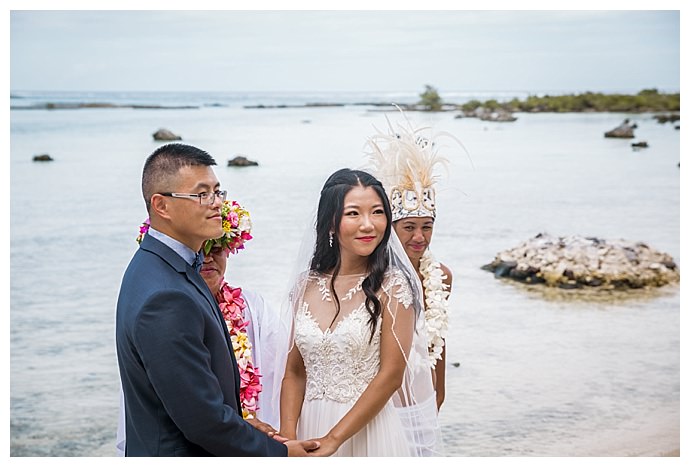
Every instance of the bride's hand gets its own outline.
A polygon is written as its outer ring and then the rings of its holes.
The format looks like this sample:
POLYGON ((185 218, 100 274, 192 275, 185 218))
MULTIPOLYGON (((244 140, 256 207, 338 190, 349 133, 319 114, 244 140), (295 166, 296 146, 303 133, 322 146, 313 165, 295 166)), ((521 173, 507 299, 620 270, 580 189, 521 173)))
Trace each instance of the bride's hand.
POLYGON ((322 456, 320 457, 330 456, 335 453, 340 446, 340 444, 328 435, 324 436, 326 437, 315 439, 321 446, 317 449, 311 453, 315 456, 322 456))

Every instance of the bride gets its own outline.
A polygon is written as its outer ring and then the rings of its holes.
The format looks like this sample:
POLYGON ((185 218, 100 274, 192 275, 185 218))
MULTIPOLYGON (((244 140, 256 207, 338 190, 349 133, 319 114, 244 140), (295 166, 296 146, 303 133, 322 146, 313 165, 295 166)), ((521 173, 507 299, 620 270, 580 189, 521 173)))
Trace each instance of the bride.
POLYGON ((317 212, 315 239, 308 240, 302 265, 292 285, 285 323, 291 323, 288 348, 283 352, 285 373, 280 390, 280 435, 292 439, 318 439, 321 447, 312 454, 327 456, 415 456, 440 454, 437 411, 425 339, 421 285, 391 226, 392 216, 388 198, 380 182, 366 172, 342 168, 330 176, 322 189, 317 212))

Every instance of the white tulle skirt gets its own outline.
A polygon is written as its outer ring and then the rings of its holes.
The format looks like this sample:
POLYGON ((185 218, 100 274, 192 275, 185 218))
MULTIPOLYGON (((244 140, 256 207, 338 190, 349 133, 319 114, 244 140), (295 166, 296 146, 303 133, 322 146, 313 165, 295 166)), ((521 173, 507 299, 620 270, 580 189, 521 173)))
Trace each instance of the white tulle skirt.
MULTIPOLYGON (((333 456, 341 456, 356 457, 365 456, 371 457, 382 456, 409 456, 413 455, 400 420, 393 403, 389 401, 379 413, 362 429, 343 444, 333 456)), ((327 399, 304 400, 297 428, 297 439, 307 439, 323 437, 350 409, 353 404, 341 403, 327 399)))

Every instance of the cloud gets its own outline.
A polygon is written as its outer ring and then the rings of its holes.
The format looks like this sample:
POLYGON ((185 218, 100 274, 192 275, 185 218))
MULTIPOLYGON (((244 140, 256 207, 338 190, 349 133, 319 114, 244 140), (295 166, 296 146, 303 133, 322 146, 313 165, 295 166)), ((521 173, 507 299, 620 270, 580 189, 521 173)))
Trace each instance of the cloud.
POLYGON ((100 90, 240 90, 244 91, 415 90, 427 83, 452 90, 577 89, 581 86, 596 90, 638 88, 642 85, 679 88, 680 16, 678 11, 15 11, 11 13, 11 89, 100 90))

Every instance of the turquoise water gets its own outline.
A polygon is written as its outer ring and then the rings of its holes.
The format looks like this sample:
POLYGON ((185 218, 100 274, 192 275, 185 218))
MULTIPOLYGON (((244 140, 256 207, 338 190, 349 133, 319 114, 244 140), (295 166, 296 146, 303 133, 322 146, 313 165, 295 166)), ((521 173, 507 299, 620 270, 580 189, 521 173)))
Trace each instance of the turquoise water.
MULTIPOLYGON (((674 285, 649 293, 587 297, 564 293, 551 294, 497 280, 479 268, 497 253, 541 232, 639 240, 680 260, 679 130, 655 122, 649 114, 519 114, 515 123, 490 123, 442 114, 409 114, 415 122, 451 132, 463 142, 470 156, 449 146, 450 176, 440 183, 437 198, 439 212, 432 247, 437 257, 454 271, 448 362, 448 396, 441 412, 448 454, 456 456, 575 456, 647 454, 678 446, 680 398, 680 292, 674 285), (635 141, 647 140, 650 148, 633 152, 629 140, 607 140, 602 135, 628 117, 638 123, 635 141)), ((197 110, 88 109, 84 110, 11 110, 10 287, 10 452, 12 456, 112 456, 118 407, 117 365, 114 350, 114 310, 121 276, 136 247, 137 228, 146 215, 140 192, 141 169, 146 156, 159 146, 150 135, 162 126, 182 136, 184 142, 208 150, 219 162, 216 172, 224 188, 252 212, 255 238, 228 265, 229 282, 259 291, 274 304, 281 299, 301 237, 323 182, 332 171, 343 166, 361 167, 364 138, 386 125, 383 113, 364 106, 251 110, 242 105, 269 101, 257 96, 138 96, 137 100, 158 103, 201 103, 197 110), (261 165, 242 169, 226 167, 226 160, 243 153, 261 165), (48 152, 56 161, 36 164, 31 158, 48 152)), ((292 102, 335 101, 358 102, 362 96, 287 96, 292 102)), ((70 96, 73 100, 131 102, 131 96, 70 96)), ((60 101, 60 96, 31 96, 12 100, 12 106, 27 99, 60 101)))

